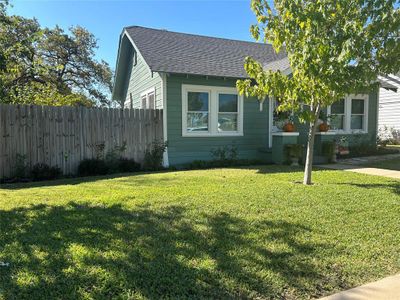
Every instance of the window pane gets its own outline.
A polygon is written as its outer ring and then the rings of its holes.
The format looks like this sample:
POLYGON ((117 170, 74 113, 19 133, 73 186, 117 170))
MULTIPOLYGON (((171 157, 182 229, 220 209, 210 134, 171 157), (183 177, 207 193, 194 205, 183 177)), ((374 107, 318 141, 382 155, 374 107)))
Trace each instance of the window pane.
POLYGON ((141 98, 141 108, 144 109, 146 108, 146 95, 143 95, 141 98))
POLYGON ((208 93, 204 92, 188 92, 188 111, 208 111, 208 107, 209 97, 208 93))
POLYGON ((218 130, 219 132, 230 131, 237 131, 237 113, 232 114, 226 113, 220 113, 218 116, 218 130))
POLYGON ((351 118, 351 129, 363 129, 363 115, 352 115, 351 118))
POLYGON ((332 115, 330 121, 330 125, 333 130, 340 130, 344 129, 344 115, 332 115))
POLYGON ((208 113, 188 113, 187 116, 187 132, 206 131, 208 131, 208 113))
POLYGON ((344 100, 345 99, 342 99, 336 102, 331 105, 331 114, 344 114, 345 109, 344 100))
POLYGON ((238 95, 234 94, 219 94, 219 112, 237 112, 238 110, 238 95))
POLYGON ((153 109, 155 108, 155 96, 153 91, 152 93, 148 94, 148 108, 153 109))
POLYGON ((364 114, 364 100, 362 99, 352 99, 352 109, 351 114, 364 114))

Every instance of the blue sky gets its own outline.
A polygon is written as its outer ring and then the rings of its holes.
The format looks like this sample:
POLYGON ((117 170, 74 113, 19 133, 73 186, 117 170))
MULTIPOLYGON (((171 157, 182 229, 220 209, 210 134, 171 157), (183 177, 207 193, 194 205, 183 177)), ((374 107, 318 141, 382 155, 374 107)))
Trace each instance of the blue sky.
POLYGON ((31 18, 36 17, 42 26, 53 27, 57 24, 66 29, 73 25, 81 25, 96 35, 99 41, 98 58, 106 60, 114 69, 117 52, 119 35, 124 26, 135 25, 164 29, 175 31, 252 41, 249 31, 249 26, 255 22, 255 18, 250 8, 250 0, 232 0, 221 1, 203 0, 157 1, 151 0, 143 1, 101 0, 97 1, 93 0, 80 1, 74 0, 67 1, 51 0, 10 0, 13 7, 9 10, 9 14, 16 14, 31 18))

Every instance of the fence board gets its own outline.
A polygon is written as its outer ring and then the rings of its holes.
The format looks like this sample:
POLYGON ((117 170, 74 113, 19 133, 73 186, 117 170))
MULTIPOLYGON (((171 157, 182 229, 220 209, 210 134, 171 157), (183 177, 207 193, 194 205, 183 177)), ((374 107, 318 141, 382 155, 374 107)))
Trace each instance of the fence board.
POLYGON ((14 176, 17 159, 17 155, 25 156, 27 166, 31 167, 38 163, 45 163, 51 166, 57 166, 61 168, 64 174, 75 174, 79 163, 83 158, 94 158, 99 154, 104 156, 107 152, 125 144, 127 149, 120 155, 124 157, 134 159, 138 162, 143 163, 144 153, 154 140, 162 140, 163 136, 162 119, 162 110, 122 109, 71 107, 52 107, 28 105, 14 105, 0 104, 0 178, 14 176))

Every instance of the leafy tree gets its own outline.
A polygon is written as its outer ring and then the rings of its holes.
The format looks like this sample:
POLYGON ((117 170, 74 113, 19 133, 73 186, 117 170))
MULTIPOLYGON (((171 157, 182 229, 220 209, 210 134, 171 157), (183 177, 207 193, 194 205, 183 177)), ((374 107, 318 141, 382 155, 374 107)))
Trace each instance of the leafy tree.
POLYGON ((0 56, 1 60, 0 69, 0 102, 11 103, 30 103, 52 105, 109 105, 111 88, 112 74, 111 69, 105 61, 98 62, 95 58, 95 51, 98 43, 92 33, 81 27, 70 27, 70 34, 65 33, 61 28, 57 27, 53 29, 42 28, 36 19, 29 19, 18 16, 8 16, 5 9, 7 2, 0 7, 0 56))
POLYGON ((309 124, 307 152, 304 176, 304 184, 311 184, 311 175, 313 156, 314 138, 320 111, 348 94, 377 88, 377 75, 398 73, 400 65, 400 45, 399 41, 400 23, 400 11, 395 8, 396 0, 274 0, 274 7, 270 7, 267 0, 252 0, 251 6, 257 18, 257 24, 251 27, 252 34, 258 41, 261 37, 264 42, 271 42, 276 51, 286 51, 292 72, 291 76, 286 76, 279 71, 263 70, 261 64, 249 57, 245 60, 245 69, 251 79, 237 81, 238 90, 248 96, 257 96, 262 102, 266 96, 278 97, 281 104, 278 108, 282 111, 300 110, 301 104, 305 105, 309 108, 299 113, 299 120, 309 124))

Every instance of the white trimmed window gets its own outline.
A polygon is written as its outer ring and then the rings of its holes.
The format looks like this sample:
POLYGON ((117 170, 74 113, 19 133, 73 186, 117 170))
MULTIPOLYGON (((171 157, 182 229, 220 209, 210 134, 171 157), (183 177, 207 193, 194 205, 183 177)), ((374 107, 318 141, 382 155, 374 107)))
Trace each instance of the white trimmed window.
POLYGON ((155 109, 155 89, 153 88, 150 89, 142 93, 140 97, 141 101, 141 108, 144 109, 155 109))
POLYGON ((328 113, 331 117, 330 124, 332 130, 345 132, 346 133, 355 133, 353 132, 368 133, 368 95, 360 94, 358 95, 350 95, 341 100, 336 102, 329 107, 328 108, 328 113))
POLYGON ((234 136, 243 135, 243 97, 238 95, 236 88, 206 86, 194 85, 182 85, 182 136, 234 136))

